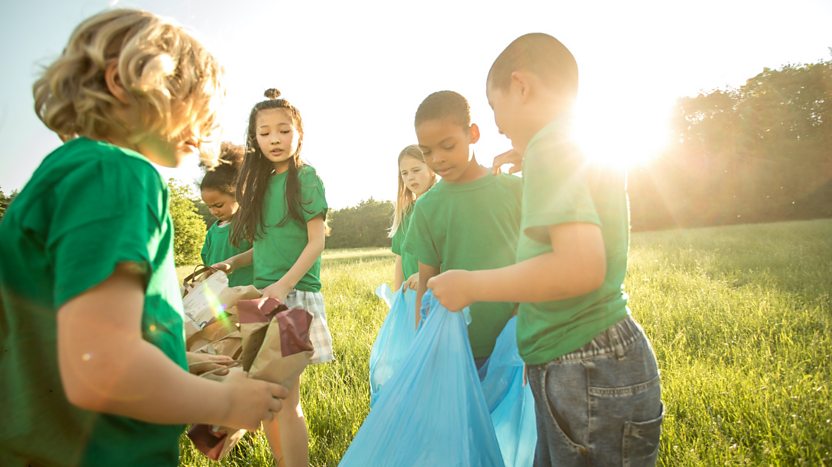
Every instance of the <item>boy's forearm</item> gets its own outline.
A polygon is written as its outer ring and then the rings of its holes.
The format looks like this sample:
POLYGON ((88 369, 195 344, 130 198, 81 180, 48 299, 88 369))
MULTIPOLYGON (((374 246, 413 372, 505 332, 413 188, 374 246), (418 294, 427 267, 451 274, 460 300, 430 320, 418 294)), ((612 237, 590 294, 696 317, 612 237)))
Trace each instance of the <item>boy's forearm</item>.
MULTIPOLYGON (((155 423, 216 423, 222 421, 229 397, 226 389, 218 383, 192 376, 173 362, 159 349, 143 339, 140 329, 143 312, 144 288, 139 276, 126 272, 127 268, 119 267, 114 275, 95 288, 66 303, 57 313, 58 363, 64 390, 70 402, 84 409, 115 414, 155 423)), ((168 332, 151 326, 149 332, 168 332)))
POLYGON ((590 292, 601 285, 586 278, 587 274, 582 271, 575 271, 582 267, 555 253, 550 252, 504 268, 471 272, 469 291, 476 302, 536 302, 567 299, 590 292))
POLYGON ((600 287, 606 275, 606 256, 603 238, 599 227, 594 224, 578 223, 549 226, 548 236, 552 246, 552 251, 500 269, 477 271, 473 272, 468 283, 468 293, 477 301, 537 302, 568 299, 588 293, 600 287))
POLYGON ((83 372, 85 380, 73 388, 73 392, 67 394, 70 401, 87 410, 124 416, 156 424, 186 424, 199 423, 222 424, 229 404, 228 396, 221 383, 191 375, 174 363, 156 347, 141 339, 135 339, 131 342, 118 341, 118 351, 113 351, 112 346, 104 343, 96 357, 74 362, 76 366, 88 366, 83 372))

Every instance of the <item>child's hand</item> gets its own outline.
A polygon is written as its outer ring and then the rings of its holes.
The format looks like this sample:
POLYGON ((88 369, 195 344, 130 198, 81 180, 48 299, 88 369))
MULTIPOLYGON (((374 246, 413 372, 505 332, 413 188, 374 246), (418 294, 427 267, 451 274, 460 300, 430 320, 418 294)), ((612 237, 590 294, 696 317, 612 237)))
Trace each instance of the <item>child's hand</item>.
POLYGON ((230 274, 233 270, 233 263, 230 261, 226 260, 225 262, 221 262, 213 264, 210 266, 212 269, 225 272, 226 274, 230 274))
POLYGON ((428 280, 427 287, 432 290, 435 298, 446 308, 451 311, 459 311, 474 302, 472 294, 471 272, 462 270, 449 270, 428 280))
POLYGON ((518 151, 512 149, 494 157, 492 165, 492 172, 495 176, 501 172, 501 167, 506 164, 511 164, 509 170, 509 174, 513 174, 522 170, 523 154, 518 151))
POLYGON ((274 298, 278 300, 283 303, 285 303, 287 295, 292 291, 292 287, 289 287, 280 281, 278 281, 262 289, 263 299, 270 298, 268 297, 274 298))
POLYGON ((252 431, 258 429, 262 420, 271 421, 276 413, 280 411, 282 406, 282 400, 288 396, 288 391, 282 385, 249 378, 242 370, 232 370, 230 375, 225 379, 223 383, 227 390, 227 409, 220 425, 236 428, 242 428, 252 431))
POLYGON ((224 375, 228 373, 230 367, 234 365, 235 361, 231 357, 224 355, 213 355, 199 352, 187 352, 187 356, 188 368, 191 374, 200 375, 204 373, 211 372, 216 375, 224 375))
POLYGON ((404 282, 405 287, 413 290, 417 290, 418 286, 419 278, 419 274, 418 272, 413 274, 404 282))

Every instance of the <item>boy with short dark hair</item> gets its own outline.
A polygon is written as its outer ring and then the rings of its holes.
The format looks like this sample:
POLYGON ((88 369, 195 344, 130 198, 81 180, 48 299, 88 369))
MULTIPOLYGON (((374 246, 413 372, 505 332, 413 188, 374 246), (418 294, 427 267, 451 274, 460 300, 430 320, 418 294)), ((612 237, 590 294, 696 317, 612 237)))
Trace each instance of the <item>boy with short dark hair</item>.
POLYGON ((453 311, 476 301, 499 300, 519 302, 517 332, 519 350, 527 365, 529 379, 535 397, 538 433, 535 465, 650 465, 656 462, 663 411, 659 375, 654 353, 641 327, 631 318, 622 284, 626 273, 629 223, 624 173, 587 164, 568 136, 568 113, 577 92, 578 79, 577 64, 568 49, 553 37, 540 33, 524 35, 512 42, 495 60, 487 78, 487 95, 500 131, 511 139, 515 151, 494 159, 497 167, 506 161, 523 166, 523 200, 521 230, 515 266, 479 271, 449 271, 430 280, 428 285, 442 304, 453 311))
MULTIPOLYGON (((405 243, 419 260, 419 283, 416 316, 428 280, 440 272, 450 269, 478 270, 506 266, 514 262, 520 218, 520 200, 522 183, 519 178, 507 175, 493 175, 476 161, 472 146, 479 138, 479 130, 476 124, 471 123, 469 106, 464 97, 453 91, 439 91, 428 96, 420 105, 415 115, 415 130, 426 164, 443 179, 417 200, 405 243)), ((512 315, 514 304, 507 302, 482 302, 471 304, 471 322, 468 329, 472 352, 479 369, 490 355, 498 335, 512 315)))

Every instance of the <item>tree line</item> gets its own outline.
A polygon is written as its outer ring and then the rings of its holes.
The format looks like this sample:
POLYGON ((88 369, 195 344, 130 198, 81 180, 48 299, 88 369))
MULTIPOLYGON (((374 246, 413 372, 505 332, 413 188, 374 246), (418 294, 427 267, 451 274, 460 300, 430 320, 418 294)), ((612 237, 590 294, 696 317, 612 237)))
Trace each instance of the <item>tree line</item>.
MULTIPOLYGON (((720 89, 677 100, 671 123, 672 139, 664 154, 649 164, 629 171, 628 182, 633 230, 645 230, 832 217, 832 59, 810 64, 784 66, 778 69, 765 69, 737 89, 720 89)), ((332 233, 327 240, 327 248, 390 247, 388 235, 394 207, 393 202, 369 198, 355 206, 328 212, 328 223, 332 233)), ((175 230, 175 260, 180 265, 197 263, 206 230, 214 221, 207 208, 187 186, 170 180, 170 208, 175 230)), ((6 194, 0 189, 0 219, 17 192, 6 194)))
POLYGON ((673 227, 687 227, 832 217, 832 60, 804 65, 788 65, 776 70, 765 69, 737 89, 716 90, 680 99, 675 107, 672 124, 672 140, 664 155, 647 166, 631 171, 628 178, 633 230, 649 230, 673 227))

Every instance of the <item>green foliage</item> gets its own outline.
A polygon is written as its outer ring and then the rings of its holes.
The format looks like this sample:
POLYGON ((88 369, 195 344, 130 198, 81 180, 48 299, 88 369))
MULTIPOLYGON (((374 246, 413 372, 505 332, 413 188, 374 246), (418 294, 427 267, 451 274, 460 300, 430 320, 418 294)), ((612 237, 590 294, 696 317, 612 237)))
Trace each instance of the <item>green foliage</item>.
POLYGON ((13 190, 10 195, 6 195, 0 188, 0 219, 2 219, 4 215, 6 210, 11 202, 16 196, 18 194, 18 190, 13 190))
POLYGON ((328 223, 331 229, 331 234, 326 243, 328 248, 355 248, 378 247, 389 247, 391 242, 388 236, 389 228, 391 224, 394 207, 393 203, 389 201, 378 201, 371 198, 361 202, 356 206, 330 212, 328 223))
POLYGON ((829 150, 832 145, 832 60, 813 64, 785 66, 777 70, 765 69, 738 89, 718 90, 679 100, 673 120, 673 143, 665 155, 651 165, 631 172, 629 186, 632 203, 632 221, 635 231, 675 226, 698 226, 825 217, 832 217, 832 154, 829 150))
MULTIPOLYGON (((832 424, 829 409, 832 404, 832 291, 832 220, 780 223, 643 233, 633 235, 629 272, 625 285, 633 314, 643 325, 655 348, 661 372, 666 416, 662 431, 659 464, 670 466, 729 465, 832 465, 832 424)), ((300 390, 310 434, 310 457, 312 466, 336 466, 369 410, 368 367, 369 351, 387 310, 372 292, 376 286, 390 279, 393 259, 388 249, 325 251, 323 261, 324 295, 338 361, 308 368, 300 390)), ((221 466, 268 465, 272 461, 266 438, 259 432, 249 435, 221 466)), ((183 435, 181 466, 216 466, 196 452, 183 435)))
POLYGON ((185 185, 170 179, 168 183, 170 195, 170 212, 174 226, 174 260, 177 265, 197 264, 201 262, 200 253, 206 234, 206 226, 198 212, 196 204, 192 197, 191 190, 185 185))

